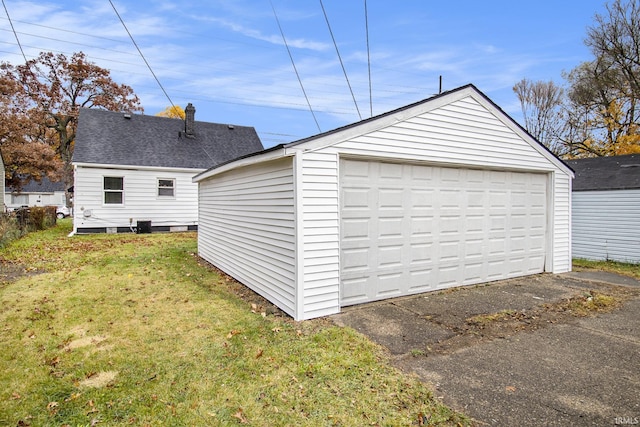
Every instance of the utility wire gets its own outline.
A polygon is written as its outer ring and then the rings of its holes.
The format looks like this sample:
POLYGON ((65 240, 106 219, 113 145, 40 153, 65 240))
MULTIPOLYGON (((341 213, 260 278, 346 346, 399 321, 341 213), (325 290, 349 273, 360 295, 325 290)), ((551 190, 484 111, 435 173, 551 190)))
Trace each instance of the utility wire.
POLYGON ((310 111, 312 115, 317 127, 319 132, 322 132, 313 110, 310 102, 305 90, 301 79, 297 69, 295 63, 288 45, 283 31, 274 6, 272 1, 270 0, 270 3, 278 26, 282 37, 293 67, 298 80, 307 103, 310 111))
POLYGON ((4 0, 2 0, 2 3, 8 19, 12 30, 16 39, 18 45, 26 64, 27 63, 27 59, 19 39, 17 33, 15 29, 4 0))
POLYGON ((349 79, 340 54, 335 38, 333 34, 327 14, 325 9, 323 5, 323 1, 320 0, 320 3, 328 28, 330 34, 339 60, 349 89, 360 120, 362 120, 362 116, 358 107, 349 79))
POLYGON ((171 105, 174 109, 176 108, 174 104, 166 91, 160 82, 153 70, 135 41, 132 35, 128 29, 125 23, 111 0, 108 0, 119 19, 137 50, 161 89, 171 105))
POLYGON ((374 116, 373 115, 372 100, 372 93, 371 70, 371 63, 370 56, 369 37, 368 17, 367 6, 367 2, 368 1, 364 0, 365 23, 366 35, 367 55, 368 71, 369 89, 370 111, 370 117, 374 116))

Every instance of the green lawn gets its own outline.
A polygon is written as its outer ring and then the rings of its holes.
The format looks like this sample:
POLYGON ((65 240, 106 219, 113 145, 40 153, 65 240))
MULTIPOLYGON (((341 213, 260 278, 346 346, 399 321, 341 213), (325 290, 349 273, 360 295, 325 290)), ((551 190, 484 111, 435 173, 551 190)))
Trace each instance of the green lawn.
POLYGON ((592 261, 581 259, 573 259, 573 271, 584 271, 593 270, 604 271, 629 276, 640 280, 640 264, 623 263, 611 261, 592 261))
POLYGON ((69 219, 52 229, 31 234, 0 250, 0 267, 7 271, 23 269, 26 275, 0 284, 0 425, 15 426, 155 425, 354 426, 469 425, 469 420, 440 404, 423 383, 390 367, 382 350, 351 329, 336 327, 326 320, 298 322, 267 312, 239 295, 239 285, 197 259, 195 233, 139 235, 103 235, 66 237, 70 230, 69 219))

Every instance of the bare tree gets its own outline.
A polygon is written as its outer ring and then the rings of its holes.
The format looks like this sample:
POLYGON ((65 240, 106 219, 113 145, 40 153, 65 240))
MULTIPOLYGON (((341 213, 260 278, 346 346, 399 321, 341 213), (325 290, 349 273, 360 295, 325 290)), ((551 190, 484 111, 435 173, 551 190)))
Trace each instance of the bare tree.
POLYGON ((565 154, 566 150, 561 138, 563 123, 562 111, 563 95, 563 89, 551 81, 547 82, 539 81, 534 82, 525 78, 514 85, 513 89, 520 101, 526 129, 533 136, 542 143, 551 151, 555 154, 560 156, 565 154))

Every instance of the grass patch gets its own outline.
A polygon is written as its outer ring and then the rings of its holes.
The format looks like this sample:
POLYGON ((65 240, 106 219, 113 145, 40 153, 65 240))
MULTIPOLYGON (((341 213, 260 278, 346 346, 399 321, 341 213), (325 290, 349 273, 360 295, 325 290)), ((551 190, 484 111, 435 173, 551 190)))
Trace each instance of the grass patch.
POLYGON ((40 272, 0 284, 0 425, 228 425, 285 426, 418 425, 428 413, 430 425, 468 425, 470 420, 440 404, 423 383, 390 367, 381 349, 351 329, 337 327, 322 319, 295 323, 288 317, 265 315, 235 293, 233 281, 198 260, 195 233, 136 235, 103 235, 67 237, 71 222, 63 221, 55 228, 30 234, 0 250, 0 264, 22 264, 26 271, 40 272))
POLYGON ((467 323, 475 325, 483 326, 494 322, 501 321, 507 319, 511 319, 516 312, 515 310, 502 310, 498 312, 490 314, 482 314, 471 317, 466 320, 467 323))
POLYGON ((629 276, 634 278, 640 280, 640 264, 623 263, 612 261, 593 261, 581 259, 573 259, 572 266, 575 271, 594 270, 609 272, 629 276))
POLYGON ((594 291, 590 291, 584 294, 574 297, 565 302, 559 306, 563 309, 569 311, 575 315, 580 316, 586 316, 594 312, 608 312, 621 305, 622 301, 614 296, 601 293, 594 291))

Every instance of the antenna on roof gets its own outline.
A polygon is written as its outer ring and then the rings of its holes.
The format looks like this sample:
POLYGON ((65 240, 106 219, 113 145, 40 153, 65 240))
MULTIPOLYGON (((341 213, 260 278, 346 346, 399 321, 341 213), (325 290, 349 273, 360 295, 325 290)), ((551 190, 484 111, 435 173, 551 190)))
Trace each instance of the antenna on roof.
POLYGON ((442 92, 442 75, 440 75, 439 78, 439 92, 437 93, 441 94, 442 92))

